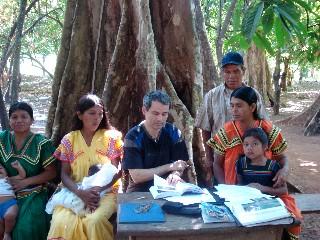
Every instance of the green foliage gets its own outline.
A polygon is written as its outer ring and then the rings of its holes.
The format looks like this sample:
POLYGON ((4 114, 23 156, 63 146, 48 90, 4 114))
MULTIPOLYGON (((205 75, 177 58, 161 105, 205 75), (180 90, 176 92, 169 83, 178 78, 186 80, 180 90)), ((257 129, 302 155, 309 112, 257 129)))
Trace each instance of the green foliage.
POLYGON ((264 33, 269 34, 271 31, 274 24, 274 12, 272 6, 269 6, 264 12, 264 13, 262 17, 262 24, 264 33))
MULTIPOLYGON (((65 5, 66 5, 66 0, 39 0, 31 9, 25 18, 24 27, 23 31, 24 35, 22 42, 22 53, 27 53, 33 55, 40 55, 45 56, 51 54, 57 54, 59 48, 62 29, 61 22, 63 22, 65 5)), ((10 30, 17 19, 19 12, 19 8, 18 1, 6 0, 1 0, 0 5, 0 45, 1 51, 7 41, 10 30)), ((33 1, 29 1, 28 5, 33 1)), ((13 44, 14 39, 13 37, 12 42, 13 44)))
POLYGON ((258 48, 267 50, 267 51, 270 55, 274 55, 275 53, 275 52, 269 40, 262 34, 258 32, 255 32, 257 33, 253 36, 253 40, 256 45, 258 48))
POLYGON ((262 1, 257 3, 255 2, 252 3, 247 10, 242 22, 241 30, 243 34, 249 43, 251 41, 256 30, 260 21, 264 7, 264 2, 262 1))

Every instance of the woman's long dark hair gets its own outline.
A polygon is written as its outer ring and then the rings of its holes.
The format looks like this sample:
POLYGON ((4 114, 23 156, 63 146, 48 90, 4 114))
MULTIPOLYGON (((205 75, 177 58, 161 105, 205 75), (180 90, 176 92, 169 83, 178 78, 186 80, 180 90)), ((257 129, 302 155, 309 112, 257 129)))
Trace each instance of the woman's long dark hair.
POLYGON ((254 89, 250 87, 248 87, 242 86, 242 87, 235 89, 232 93, 230 99, 230 101, 232 97, 240 99, 248 103, 249 107, 250 106, 253 104, 255 104, 256 106, 254 111, 253 114, 254 119, 261 119, 261 118, 258 113, 257 109, 257 102, 258 100, 257 95, 254 89))
POLYGON ((77 112, 79 112, 82 114, 87 110, 95 106, 95 105, 99 105, 102 106, 103 110, 103 117, 99 125, 97 130, 100 129, 113 129, 113 128, 110 123, 102 100, 97 96, 93 94, 86 94, 80 98, 76 108, 76 112, 74 117, 73 120, 73 125, 72 129, 73 131, 77 130, 81 130, 83 127, 83 123, 78 117, 77 112))

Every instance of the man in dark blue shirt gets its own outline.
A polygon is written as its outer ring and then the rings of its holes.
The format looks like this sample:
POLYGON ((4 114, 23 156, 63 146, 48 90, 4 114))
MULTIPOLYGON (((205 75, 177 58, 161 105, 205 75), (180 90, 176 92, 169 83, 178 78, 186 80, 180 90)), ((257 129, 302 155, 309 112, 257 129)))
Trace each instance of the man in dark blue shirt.
POLYGON ((187 166, 187 162, 189 158, 185 142, 182 138, 180 130, 172 124, 166 122, 168 117, 170 105, 170 98, 165 92, 157 90, 151 92, 144 96, 142 111, 146 119, 136 126, 130 129, 125 137, 124 144, 124 148, 123 169, 129 171, 129 185, 126 192, 142 191, 143 192, 148 191, 153 184, 153 178, 155 174, 167 179, 168 182, 172 184, 182 181, 181 176, 187 166))

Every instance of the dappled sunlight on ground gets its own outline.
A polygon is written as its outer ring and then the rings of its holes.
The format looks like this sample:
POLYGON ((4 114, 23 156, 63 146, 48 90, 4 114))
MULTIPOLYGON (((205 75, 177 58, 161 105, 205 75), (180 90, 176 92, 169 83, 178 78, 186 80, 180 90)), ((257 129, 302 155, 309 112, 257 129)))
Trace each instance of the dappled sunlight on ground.
POLYGON ((304 167, 308 167, 312 166, 315 167, 319 165, 313 162, 306 161, 304 160, 298 159, 298 161, 302 161, 302 163, 300 163, 300 166, 304 167))

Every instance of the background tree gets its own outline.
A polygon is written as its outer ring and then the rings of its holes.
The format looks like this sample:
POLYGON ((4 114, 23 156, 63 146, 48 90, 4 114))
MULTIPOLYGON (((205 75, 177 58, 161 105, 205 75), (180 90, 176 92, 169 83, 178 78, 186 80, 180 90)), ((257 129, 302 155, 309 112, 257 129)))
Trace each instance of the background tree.
POLYGON ((5 95, 8 103, 17 101, 18 99, 21 79, 20 68, 21 59, 26 57, 33 60, 44 70, 45 70, 39 59, 39 55, 43 56, 57 51, 59 44, 61 25, 60 18, 61 20, 64 7, 64 1, 35 0, 31 1, 24 0, 16 1, 3 0, 0 4, 0 44, 1 48, 0 71, 0 79, 4 80, 0 90, 0 107, 1 125, 3 129, 8 129, 8 119, 6 112, 5 104, 3 95, 5 95))
MULTIPOLYGON (((71 123, 70 112, 74 111, 76 102, 81 95, 90 91, 104 97, 113 125, 124 133, 131 127, 143 119, 140 110, 143 96, 147 91, 155 89, 165 89, 173 100, 172 109, 170 113, 171 119, 182 131, 188 144, 191 164, 195 161, 201 168, 201 149, 193 156, 192 145, 193 139, 199 137, 193 129, 193 121, 197 108, 202 100, 203 84, 203 77, 211 77, 212 71, 209 65, 205 64, 204 59, 210 59, 210 53, 206 51, 207 42, 201 17, 200 4, 197 0, 188 1, 182 0, 150 1, 146 0, 136 1, 127 0, 99 1, 78 1, 68 0, 67 5, 61 46, 54 77, 52 98, 46 131, 49 136, 57 143, 66 132, 70 131, 71 123)), ((196 181, 194 168, 189 176, 190 180, 196 181)))

